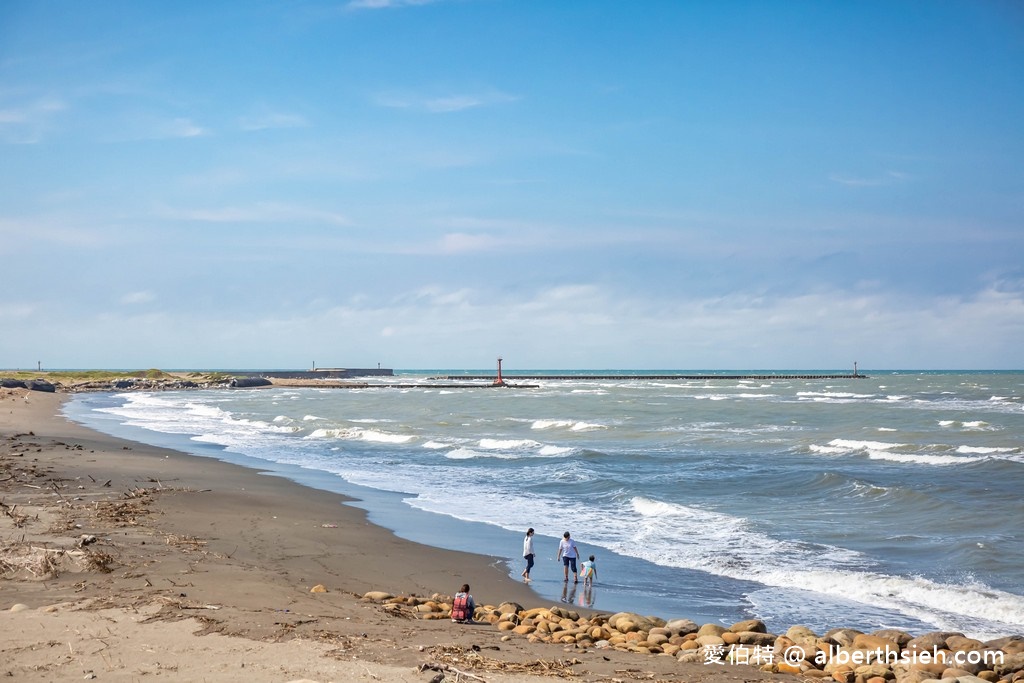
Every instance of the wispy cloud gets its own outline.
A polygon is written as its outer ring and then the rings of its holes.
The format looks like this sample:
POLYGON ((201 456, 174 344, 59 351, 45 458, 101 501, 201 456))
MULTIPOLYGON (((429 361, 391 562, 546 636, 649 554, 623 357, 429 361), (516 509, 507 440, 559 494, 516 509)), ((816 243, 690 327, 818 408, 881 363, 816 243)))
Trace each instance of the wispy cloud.
POLYGON ((350 10, 362 10, 385 9, 432 4, 439 0, 351 0, 345 7, 350 10))
POLYGON ((188 138, 208 135, 209 131, 194 123, 191 119, 185 118, 176 118, 160 127, 159 132, 163 134, 163 137, 182 138, 188 138))
POLYGON ((488 90, 482 92, 453 94, 437 96, 431 96, 414 93, 386 92, 377 94, 372 100, 379 106, 398 109, 406 109, 431 113, 449 113, 509 103, 517 101, 519 97, 496 90, 488 90))
POLYGON ((303 128, 309 125, 308 121, 302 115, 277 112, 272 112, 242 117, 239 121, 240 128, 244 131, 251 132, 272 129, 303 128))
POLYGON ((438 245, 441 253, 452 254, 487 251, 492 251, 500 248, 506 241, 491 235, 483 234, 450 233, 443 236, 438 245))
POLYGON ((0 142, 11 144, 34 144, 41 141, 46 130, 51 126, 52 118, 58 113, 66 109, 67 105, 62 99, 51 97, 42 97, 26 102, 5 106, 0 105, 0 142))
POLYGON ((890 170, 880 176, 872 177, 856 177, 834 173, 829 176, 829 180, 842 185, 854 187, 867 187, 886 186, 893 185, 908 181, 911 177, 909 174, 898 171, 890 170))
POLYGON ((183 209, 161 208, 159 214, 169 219, 215 223, 265 223, 288 222, 323 223, 346 226, 351 223, 347 217, 335 212, 277 203, 260 203, 245 207, 234 206, 224 207, 183 209))
POLYGON ((153 301, 156 299, 156 295, 152 292, 147 290, 132 292, 126 294, 121 297, 120 302, 126 305, 134 305, 148 303, 153 301))

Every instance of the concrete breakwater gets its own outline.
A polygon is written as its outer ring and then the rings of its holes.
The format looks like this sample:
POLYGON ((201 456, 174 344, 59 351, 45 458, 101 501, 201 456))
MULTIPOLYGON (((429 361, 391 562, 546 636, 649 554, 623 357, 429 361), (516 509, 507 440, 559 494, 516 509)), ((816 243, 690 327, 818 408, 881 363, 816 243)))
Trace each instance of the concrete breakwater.
MULTIPOLYGON (((858 379, 867 378, 866 374, 854 374, 653 374, 649 375, 615 374, 537 375, 502 375, 506 381, 530 380, 719 380, 768 380, 791 379, 809 380, 828 379, 858 379)), ((430 379, 449 381, 460 380, 481 380, 494 379, 494 375, 446 375, 430 379)))

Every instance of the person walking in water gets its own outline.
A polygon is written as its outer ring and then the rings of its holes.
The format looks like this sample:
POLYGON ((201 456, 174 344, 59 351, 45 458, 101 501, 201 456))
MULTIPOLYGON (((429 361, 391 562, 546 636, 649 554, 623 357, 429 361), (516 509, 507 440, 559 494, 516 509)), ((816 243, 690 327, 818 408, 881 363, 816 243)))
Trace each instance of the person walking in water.
POLYGON ((582 566, 579 574, 584 580, 584 586, 588 587, 593 585, 593 582, 596 578, 596 561, 594 555, 590 555, 588 561, 582 562, 582 566))
POLYGON ((530 571, 534 565, 535 556, 533 542, 534 528, 529 528, 526 533, 523 544, 523 556, 527 563, 526 569, 522 573, 523 578, 527 581, 530 581, 530 571))
POLYGON ((579 556, 579 552, 575 542, 571 537, 569 530, 563 533, 563 538, 560 543, 556 561, 560 559, 563 563, 564 573, 564 581, 567 582, 570 565, 574 578, 574 583, 578 583, 577 564, 577 559, 579 556))

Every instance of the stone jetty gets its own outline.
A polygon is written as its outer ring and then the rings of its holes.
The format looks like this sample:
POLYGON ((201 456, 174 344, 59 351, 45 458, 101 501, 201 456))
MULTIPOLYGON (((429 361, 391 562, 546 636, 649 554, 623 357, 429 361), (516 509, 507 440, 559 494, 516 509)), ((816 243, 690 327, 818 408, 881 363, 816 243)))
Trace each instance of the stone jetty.
MULTIPOLYGON (((834 628, 821 635, 804 626, 794 626, 780 634, 769 633, 761 620, 745 620, 729 626, 717 624, 699 624, 687 619, 666 620, 627 612, 585 615, 562 606, 528 608, 510 602, 476 607, 474 621, 492 624, 505 640, 519 637, 572 649, 598 650, 608 648, 642 654, 674 657, 680 662, 704 663, 710 665, 748 665, 764 671, 849 683, 1015 683, 1024 680, 1024 637, 1016 635, 983 642, 955 632, 936 632, 915 636, 900 630, 884 629, 868 633, 846 628, 834 628)), ((402 616, 429 619, 450 619, 452 596, 436 594, 429 598, 393 595, 382 591, 367 592, 362 600, 381 604, 383 609, 402 616)))

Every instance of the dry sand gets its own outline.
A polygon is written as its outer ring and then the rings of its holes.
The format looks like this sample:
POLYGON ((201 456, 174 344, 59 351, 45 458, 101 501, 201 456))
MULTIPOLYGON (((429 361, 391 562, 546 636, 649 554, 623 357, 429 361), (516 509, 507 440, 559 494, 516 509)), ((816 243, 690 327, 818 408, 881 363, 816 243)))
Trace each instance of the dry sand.
POLYGON ((479 605, 514 601, 528 607, 545 605, 527 586, 510 579, 496 558, 436 549, 407 541, 367 522, 364 511, 343 504, 345 498, 234 465, 110 437, 67 421, 59 414, 63 395, 0 388, 0 577, 0 675, 19 681, 83 680, 132 681, 153 678, 186 681, 442 681, 536 681, 538 675, 582 681, 683 680, 745 681, 786 678, 742 666, 679 664, 672 658, 605 650, 584 650, 506 638, 494 627, 404 618, 359 598, 372 589, 407 595, 450 594, 467 581, 479 605), (97 540, 81 546, 83 535, 97 540), (328 592, 310 592, 318 584, 328 592))

